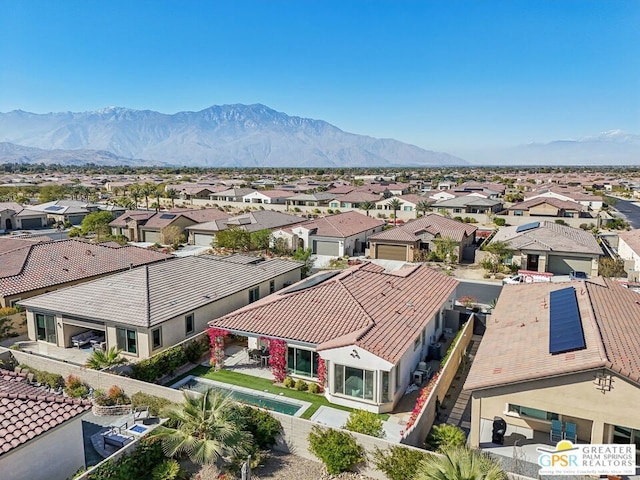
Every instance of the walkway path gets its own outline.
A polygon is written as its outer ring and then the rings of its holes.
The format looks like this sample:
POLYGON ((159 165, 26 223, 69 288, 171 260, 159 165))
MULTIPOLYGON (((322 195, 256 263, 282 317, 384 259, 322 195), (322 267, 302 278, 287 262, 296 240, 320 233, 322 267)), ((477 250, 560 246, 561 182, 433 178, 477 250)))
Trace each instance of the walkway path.
POLYGON ((468 352, 468 359, 464 365, 464 369, 457 374, 448 392, 443 403, 444 407, 441 411, 441 423, 446 423, 458 426, 468 435, 471 427, 471 413, 470 392, 462 390, 464 384, 468 375, 470 367, 477 352, 482 337, 474 334, 468 352), (455 402, 452 407, 447 404, 455 399, 455 402))

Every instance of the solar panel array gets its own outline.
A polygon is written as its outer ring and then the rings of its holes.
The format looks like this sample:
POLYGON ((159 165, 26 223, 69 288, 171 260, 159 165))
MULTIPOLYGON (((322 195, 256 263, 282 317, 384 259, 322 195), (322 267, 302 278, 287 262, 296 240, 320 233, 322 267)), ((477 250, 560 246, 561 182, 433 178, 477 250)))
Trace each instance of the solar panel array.
POLYGON ((59 211, 64 209, 64 207, 62 206, 49 206, 44 209, 46 211, 59 211))
POLYGON ((173 219, 177 216, 174 214, 163 214, 159 217, 162 219, 173 219))
POLYGON ((549 343, 549 353, 556 354, 577 350, 584 349, 586 346, 582 324, 575 291, 574 287, 570 287, 550 292, 550 320, 549 343))
POLYGON ((526 231, 537 228, 540 226, 540 222, 534 222, 526 224, 517 227, 516 229, 516 233, 518 233, 526 231))

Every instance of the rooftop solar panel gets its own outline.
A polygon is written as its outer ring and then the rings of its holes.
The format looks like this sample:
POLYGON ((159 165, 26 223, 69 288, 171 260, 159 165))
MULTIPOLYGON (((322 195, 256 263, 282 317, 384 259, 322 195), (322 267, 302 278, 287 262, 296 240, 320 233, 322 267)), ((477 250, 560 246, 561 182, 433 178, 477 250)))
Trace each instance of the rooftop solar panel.
POLYGON ((517 227, 516 229, 516 233, 518 233, 526 231, 533 229, 538 228, 540 224, 540 222, 533 222, 531 223, 525 224, 517 227))
POLYGON ((563 289, 550 292, 550 320, 549 343, 549 353, 556 354, 583 349, 586 347, 585 339, 575 291, 573 287, 563 289))
POLYGON ((62 206, 49 206, 44 209, 46 211, 59 211, 65 208, 62 206))
POLYGON ((173 219, 177 216, 174 214, 163 214, 159 217, 162 219, 173 219))

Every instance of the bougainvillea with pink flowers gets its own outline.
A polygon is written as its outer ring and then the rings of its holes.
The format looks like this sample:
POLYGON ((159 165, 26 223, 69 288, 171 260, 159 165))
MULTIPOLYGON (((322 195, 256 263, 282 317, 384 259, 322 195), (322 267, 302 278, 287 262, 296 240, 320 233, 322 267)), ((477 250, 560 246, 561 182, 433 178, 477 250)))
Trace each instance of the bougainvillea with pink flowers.
POLYGON ((406 431, 407 433, 415 423, 418 417, 424 408, 435 385, 442 371, 438 371, 430 380, 426 386, 422 388, 417 398, 416 403, 406 424, 404 431, 400 432, 403 437, 406 431))
POLYGON ((224 346, 224 338, 230 334, 227 330, 216 328, 209 328, 208 333, 210 341, 211 356, 210 363, 217 371, 224 367, 224 359, 225 353, 224 346))
POLYGON ((318 355, 318 364, 317 369, 318 381, 318 385, 320 388, 320 392, 323 392, 326 382, 326 364, 324 360, 320 357, 318 355))
POLYGON ((271 367, 275 382, 282 383, 287 375, 287 343, 283 340, 266 337, 260 337, 260 341, 267 344, 269 351, 269 364, 271 367))

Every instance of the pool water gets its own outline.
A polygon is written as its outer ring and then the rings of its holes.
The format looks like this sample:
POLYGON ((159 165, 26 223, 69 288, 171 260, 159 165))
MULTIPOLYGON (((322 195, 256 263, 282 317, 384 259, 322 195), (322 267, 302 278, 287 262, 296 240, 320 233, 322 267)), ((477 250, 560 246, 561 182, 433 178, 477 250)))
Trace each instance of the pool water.
POLYGON ((208 389, 222 392, 229 395, 236 401, 278 412, 284 414, 294 416, 302 407, 301 405, 277 400, 263 396, 244 392, 213 385, 205 381, 199 380, 198 378, 194 378, 183 384, 180 388, 188 389, 202 393, 208 389))
POLYGON ((140 425, 135 425, 131 427, 128 430, 137 434, 141 434, 145 432, 147 429, 147 427, 140 425))

